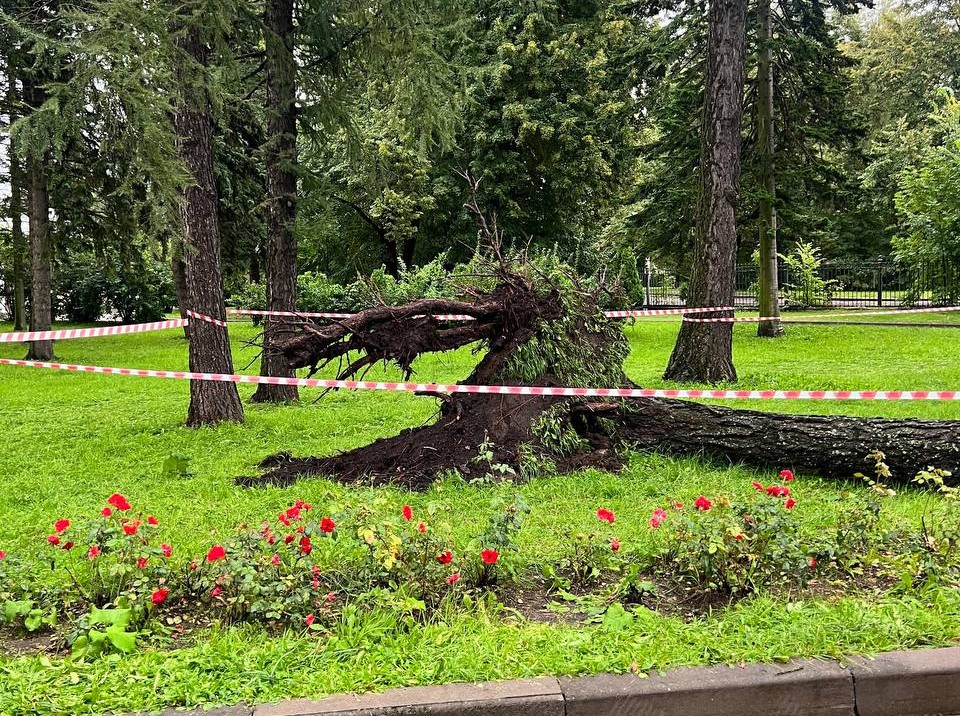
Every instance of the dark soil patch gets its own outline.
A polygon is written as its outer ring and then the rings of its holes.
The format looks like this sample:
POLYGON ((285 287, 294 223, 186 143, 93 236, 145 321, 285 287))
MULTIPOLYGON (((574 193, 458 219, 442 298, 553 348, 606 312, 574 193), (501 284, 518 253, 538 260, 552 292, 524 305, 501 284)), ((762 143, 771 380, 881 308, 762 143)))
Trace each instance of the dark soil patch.
POLYGON ((0 653, 8 656, 15 657, 57 653, 62 642, 59 636, 55 634, 49 634, 25 637, 18 637, 11 635, 0 634, 0 653))

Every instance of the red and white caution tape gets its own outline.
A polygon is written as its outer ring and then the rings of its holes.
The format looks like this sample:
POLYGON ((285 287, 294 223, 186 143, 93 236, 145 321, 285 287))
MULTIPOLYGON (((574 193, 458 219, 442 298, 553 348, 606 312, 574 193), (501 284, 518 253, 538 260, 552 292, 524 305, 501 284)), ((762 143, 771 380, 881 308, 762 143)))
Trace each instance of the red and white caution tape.
POLYGON ((448 394, 455 393, 573 397, 722 399, 731 400, 803 400, 910 401, 914 400, 943 401, 960 400, 960 391, 838 391, 808 390, 737 390, 593 388, 451 384, 341 380, 327 379, 274 377, 254 375, 222 374, 108 367, 32 361, 0 358, 0 364, 21 367, 44 368, 68 371, 152 378, 280 385, 294 385, 300 387, 339 388, 354 390, 370 390, 448 394))
POLYGON ((214 318, 189 309, 184 312, 191 318, 214 324, 221 327, 225 327, 228 325, 226 321, 214 318))
POLYGON ((0 343, 14 343, 40 341, 53 341, 130 334, 155 331, 184 327, 189 322, 185 319, 174 319, 158 322, 89 328, 42 331, 0 333, 0 343))
MULTIPOLYGON (((960 305, 951 307, 938 307, 914 309, 908 309, 889 311, 878 311, 847 312, 828 314, 813 314, 810 319, 804 319, 803 322, 807 323, 821 319, 828 319, 850 317, 860 317, 867 316, 876 318, 885 317, 896 317, 902 315, 960 311, 960 305)), ((753 323, 769 321, 779 321, 787 323, 793 322, 790 317, 774 317, 753 316, 729 317, 690 318, 685 316, 683 322, 698 323, 753 323)))
POLYGON ((785 323, 781 317, 762 317, 752 316, 730 317, 691 318, 684 316, 683 321, 689 323, 749 323, 776 320, 780 320, 785 323))
MULTIPOLYGON (((603 314, 609 318, 626 318, 633 317, 696 314, 712 312, 733 311, 733 307, 699 307, 697 308, 620 310, 607 311, 603 314)), ((272 311, 249 309, 228 309, 228 314, 235 315, 266 316, 312 318, 326 318, 343 319, 353 317, 356 313, 304 312, 272 311)), ((439 314, 434 316, 439 320, 475 320, 472 316, 460 314, 439 314)))

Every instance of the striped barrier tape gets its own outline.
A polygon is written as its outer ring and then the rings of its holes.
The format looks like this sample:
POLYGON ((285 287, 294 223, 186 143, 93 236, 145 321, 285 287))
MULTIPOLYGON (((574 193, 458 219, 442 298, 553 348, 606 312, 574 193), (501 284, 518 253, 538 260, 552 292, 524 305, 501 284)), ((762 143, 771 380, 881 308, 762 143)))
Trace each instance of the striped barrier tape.
MULTIPOLYGON (((626 318, 633 317, 696 314, 712 312, 733 311, 733 307, 700 307, 696 308, 660 309, 642 309, 605 311, 604 315, 609 318, 626 318)), ((343 319, 353 317, 356 313, 306 312, 272 311, 249 309, 227 309, 228 314, 233 315, 266 316, 306 318, 328 318, 343 319)), ((434 317, 440 320, 475 320, 472 316, 460 314, 439 314, 434 317)))
MULTIPOLYGON (((848 312, 816 315, 811 319, 804 319, 804 323, 813 320, 852 317, 860 317, 867 316, 876 318, 889 316, 894 317, 907 314, 917 314, 947 312, 960 311, 960 305, 950 307, 939 307, 885 311, 876 310, 872 311, 848 312)), ((692 318, 684 316, 683 321, 693 323, 750 323, 779 320, 783 323, 792 323, 791 318, 762 316, 692 318)))
POLYGON ((21 367, 44 368, 76 372, 155 378, 278 385, 294 385, 300 387, 332 388, 449 394, 455 393, 572 397, 629 398, 668 398, 746 400, 771 400, 932 401, 949 401, 960 400, 960 391, 835 391, 813 390, 727 390, 693 389, 592 388, 489 385, 474 385, 297 378, 123 368, 45 362, 0 358, 0 364, 21 367))
POLYGON ((89 328, 25 332, 0 333, 0 343, 12 343, 43 341, 53 341, 138 333, 163 330, 182 327, 188 324, 187 319, 172 319, 158 322, 89 328))
POLYGON ((222 327, 226 327, 229 325, 226 321, 214 318, 188 309, 185 312, 189 317, 216 325, 222 327))

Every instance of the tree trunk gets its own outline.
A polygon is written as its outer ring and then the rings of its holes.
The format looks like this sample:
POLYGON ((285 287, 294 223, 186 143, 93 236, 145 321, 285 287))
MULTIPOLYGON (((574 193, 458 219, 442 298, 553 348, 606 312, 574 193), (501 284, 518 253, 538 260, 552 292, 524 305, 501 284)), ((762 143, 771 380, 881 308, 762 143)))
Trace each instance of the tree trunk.
POLYGON ((758 7, 758 72, 757 127, 760 170, 763 187, 759 204, 760 221, 759 236, 760 269, 759 280, 759 316, 764 317, 775 317, 778 319, 758 323, 758 337, 777 337, 783 334, 783 326, 779 319, 779 302, 776 199, 774 101, 774 83, 772 63, 772 23, 771 0, 760 0, 758 7))
MULTIPOLYGON (((226 319, 222 280, 216 187, 214 179, 212 121, 206 78, 203 73, 207 65, 207 49, 201 41, 198 28, 191 23, 177 35, 177 45, 195 62, 199 71, 184 66, 180 70, 180 89, 182 94, 174 119, 179 155, 192 177, 192 184, 186 188, 183 207, 184 225, 184 257, 188 308, 216 319, 226 319)), ((217 424, 224 421, 243 422, 243 407, 235 384, 206 381, 191 381, 191 396, 186 425, 193 427, 217 424)), ((233 373, 233 365, 227 327, 192 319, 189 346, 190 371, 217 373, 233 373)))
MULTIPOLYGON (((187 287, 186 270, 185 262, 183 256, 182 246, 178 240, 171 254, 171 270, 174 288, 179 314, 182 319, 188 318, 187 312, 187 308, 190 304, 189 292, 187 287)), ((183 327, 185 339, 189 340, 191 324, 188 324, 183 327)))
MULTIPOLYGON (((736 213, 739 198, 740 140, 743 112, 744 63, 747 0, 713 0, 710 5, 708 49, 698 212, 698 235, 694 253, 688 304, 693 307, 732 306, 734 295, 735 260, 737 236, 736 213)), ((732 358, 732 325, 727 323, 683 323, 664 377, 673 380, 711 383, 737 380, 732 358)))
MULTIPOLYGON (((267 311, 296 311, 297 249, 293 228, 296 219, 297 179, 294 168, 297 162, 296 69, 294 50, 293 0, 267 0, 265 14, 267 89, 265 107, 268 118, 268 136, 265 148, 266 162, 266 188, 268 207, 266 277, 267 311)), ((266 317, 260 374, 266 376, 294 377, 295 373, 275 346, 276 341, 290 337, 283 320, 266 317)), ((299 399, 296 386, 264 385, 258 387, 252 398, 252 402, 290 402, 299 399)))
MULTIPOLYGON (((13 309, 14 331, 23 331, 26 325, 25 284, 26 275, 25 258, 27 248, 22 227, 22 207, 23 175, 14 139, 11 135, 8 140, 8 154, 10 165, 10 208, 13 266, 13 286, 14 296, 13 309)), ((10 125, 16 120, 18 103, 16 84, 15 57, 11 51, 7 56, 8 84, 7 104, 10 125)))
MULTIPOLYGON (((52 328, 52 252, 49 215, 48 156, 31 149, 27 157, 28 208, 29 222, 29 247, 31 267, 31 292, 30 331, 46 331, 52 328)), ((53 357, 53 343, 49 341, 34 341, 29 346, 27 360, 50 361, 53 357)), ((44 101, 43 91, 37 87, 35 78, 31 77, 24 82, 24 96, 33 108, 39 107, 44 101)))
POLYGON ((679 400, 634 400, 621 413, 617 435, 634 448, 679 456, 704 455, 731 463, 771 469, 787 468, 832 477, 849 477, 858 472, 869 473, 872 465, 865 460, 867 454, 877 449, 883 450, 896 482, 904 484, 929 465, 960 474, 960 421, 946 421, 782 414, 717 407, 679 400))

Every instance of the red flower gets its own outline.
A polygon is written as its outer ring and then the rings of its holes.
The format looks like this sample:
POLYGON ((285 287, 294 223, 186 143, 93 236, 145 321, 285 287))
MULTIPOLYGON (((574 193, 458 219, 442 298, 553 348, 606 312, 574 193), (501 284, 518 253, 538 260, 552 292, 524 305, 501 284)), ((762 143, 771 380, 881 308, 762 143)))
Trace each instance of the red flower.
POLYGON ((71 524, 69 520, 65 519, 61 519, 54 523, 55 532, 59 534, 64 532, 71 524))
POLYGON ((421 533, 426 533, 427 529, 426 525, 422 522, 420 522, 417 527, 418 531, 421 533))
POLYGON ((278 516, 278 521, 285 526, 290 526, 291 522, 287 515, 281 512, 278 516))
POLYGON ((650 526, 655 529, 659 528, 667 518, 667 514, 662 508, 655 508, 649 521, 650 526))
POLYGON ((486 549, 482 551, 481 555, 482 563, 492 565, 496 564, 499 558, 499 553, 495 550, 486 549))
POLYGON ((220 585, 216 585, 210 592, 210 596, 213 598, 219 597, 222 593, 222 588, 220 585))
POLYGON ((704 496, 700 495, 695 501, 694 504, 695 508, 701 511, 707 511, 711 509, 713 505, 711 501, 704 496))
POLYGON ((126 511, 131 509, 131 505, 124 496, 118 493, 114 493, 108 498, 107 503, 120 511, 126 511))
POLYGON ((808 560, 808 568, 812 570, 816 568, 818 563, 818 561, 816 557, 810 557, 808 560))
POLYGON ((274 566, 279 566, 280 564, 280 560, 278 555, 274 554, 271 561, 274 566))
POLYGON ((794 481, 795 477, 791 470, 785 469, 780 471, 779 475, 781 479, 787 482, 794 481))
POLYGON ((144 557, 140 557, 137 561, 137 568, 143 570, 141 569, 145 569, 148 563, 148 558, 144 557))
POLYGON ((170 558, 172 554, 172 547, 168 544, 161 544, 160 549, 163 554, 166 558, 170 558))
POLYGON ((104 517, 108 518, 113 515, 112 514, 112 510, 108 507, 104 507, 101 511, 101 515, 104 517))
POLYGON ((328 604, 333 602, 336 598, 336 594, 332 591, 327 593, 326 597, 326 601, 328 604))
POLYGON ((124 533, 128 535, 136 535, 140 524, 140 520, 134 520, 124 523, 122 526, 124 533))
POLYGON ((154 605, 159 605, 163 603, 166 599, 170 591, 166 588, 158 588, 151 596, 151 600, 154 605))
POLYGON ((306 528, 305 525, 301 525, 296 528, 295 532, 298 534, 302 534, 304 533, 306 528))
POLYGON ((615 520, 615 516, 613 512, 605 508, 600 508, 596 511, 596 515, 598 520, 608 522, 609 524, 613 524, 615 520))
POLYGON ((62 547, 62 549, 68 551, 72 549, 75 545, 73 541, 67 541, 62 547))
POLYGON ((448 585, 453 585, 460 580, 460 573, 454 573, 449 576, 446 581, 448 585))
POLYGON ((157 518, 154 516, 148 516, 146 520, 148 524, 152 526, 156 526, 159 524, 157 518))
POLYGON ((673 504, 674 509, 681 510, 684 506, 682 502, 676 501, 673 504))
POLYGON ((89 549, 87 555, 90 560, 94 559, 102 554, 101 548, 97 545, 92 545, 89 549))
POLYGON ((402 515, 405 520, 408 521, 412 520, 413 515, 412 508, 408 505, 404 505, 402 508, 402 515))
POLYGON ((773 497, 778 497, 789 496, 790 492, 789 488, 777 485, 770 485, 766 490, 766 494, 773 497))
POLYGON ((0 560, 2 560, 6 558, 6 553, 2 551, 0 551, 0 560))
POLYGON ((322 517, 320 524, 320 530, 323 532, 328 534, 333 532, 336 526, 335 522, 331 519, 327 517, 322 517))
POLYGON ((305 623, 308 628, 312 626, 315 620, 315 615, 313 614, 308 614, 305 619, 305 623))
POLYGON ((300 540, 299 545, 301 553, 305 555, 309 555, 312 551, 312 546, 310 538, 307 536, 303 536, 300 540))
POLYGON ((616 552, 620 550, 621 544, 617 538, 613 538, 610 543, 610 547, 612 551, 616 552))
POLYGON ((299 505, 295 505, 289 508, 288 508, 285 514, 290 520, 299 519, 301 509, 299 505))
POLYGON ((60 537, 57 535, 51 535, 46 539, 50 545, 56 546, 60 544, 60 537))
POLYGON ((740 534, 735 535, 734 539, 737 541, 742 541, 744 538, 744 534, 742 533, 738 533, 740 534))
POLYGON ((215 545, 209 550, 206 558, 207 562, 213 563, 226 557, 226 553, 224 548, 219 545, 215 545))
POLYGON ((785 508, 789 510, 794 508, 796 502, 794 498, 791 497, 786 500, 784 504, 785 508))
POLYGON ((752 481, 754 482, 751 482, 752 487, 758 491, 763 492, 765 488, 764 487, 761 482, 756 481, 752 481))
POLYGON ((284 537, 284 541, 287 545, 291 544, 294 540, 295 538, 295 534, 293 533, 289 533, 284 537))
POLYGON ((438 555, 437 560, 440 564, 444 565, 448 564, 452 561, 453 557, 452 551, 448 550, 438 555))

